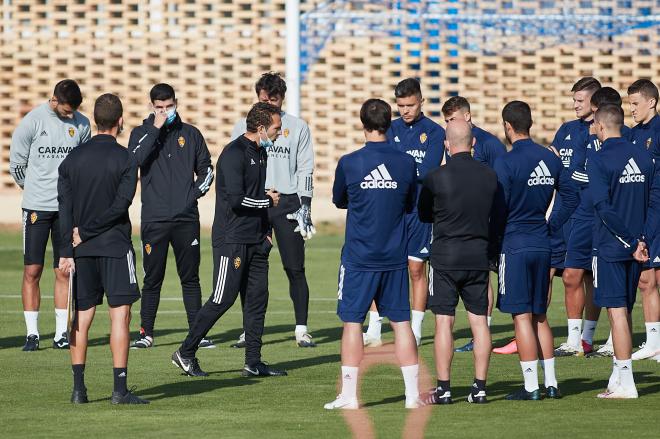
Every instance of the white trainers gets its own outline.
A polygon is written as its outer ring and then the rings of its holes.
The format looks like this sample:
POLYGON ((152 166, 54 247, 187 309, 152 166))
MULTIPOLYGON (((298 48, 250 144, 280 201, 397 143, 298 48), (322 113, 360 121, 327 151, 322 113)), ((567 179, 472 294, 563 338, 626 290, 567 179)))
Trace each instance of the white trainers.
POLYGON ((658 354, 657 350, 649 347, 646 343, 643 343, 640 347, 640 349, 634 353, 632 355, 632 360, 640 360, 649 358, 653 357, 658 354))
POLYGON ((359 404, 357 398, 345 398, 341 395, 338 395, 336 399, 333 401, 324 405, 324 409, 329 410, 339 409, 350 410, 354 410, 359 408, 359 404))
POLYGON ((382 345, 382 339, 373 337, 369 334, 367 333, 363 333, 363 343, 365 347, 378 347, 382 345))
POLYGON ((412 398, 406 398, 405 403, 405 408, 408 409, 416 409, 425 406, 425 403, 418 397, 414 397, 412 398))
POLYGON ((305 348, 306 347, 316 347, 316 343, 312 340, 312 336, 308 333, 295 333, 296 341, 297 346, 305 348))
POLYGON ((612 390, 609 389, 604 392, 597 395, 597 398, 606 399, 633 399, 638 398, 638 394, 637 390, 635 386, 626 388, 620 385, 612 390))
POLYGON ((559 347, 554 350, 554 356, 557 357, 576 356, 580 356, 584 355, 584 352, 582 346, 576 347, 571 345, 567 343, 562 343, 559 347))

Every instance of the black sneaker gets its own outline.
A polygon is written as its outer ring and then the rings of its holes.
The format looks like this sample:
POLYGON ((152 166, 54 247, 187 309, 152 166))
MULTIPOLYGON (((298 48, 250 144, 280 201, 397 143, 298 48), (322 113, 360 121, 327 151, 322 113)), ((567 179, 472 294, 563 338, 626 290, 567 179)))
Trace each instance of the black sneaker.
POLYGON ((525 400, 541 400, 542 398, 541 393, 539 388, 531 392, 526 391, 526 390, 523 386, 521 389, 505 396, 505 400, 516 400, 520 401, 525 400))
POLYGON ((199 348, 203 348, 207 349, 216 348, 216 346, 211 340, 207 338, 204 338, 199 342, 198 347, 199 348))
POLYGON ((546 398, 555 399, 561 399, 562 395, 558 388, 559 387, 550 386, 546 388, 545 389, 545 396, 546 398))
POLYGON ((113 391, 111 399, 111 404, 149 404, 150 401, 141 398, 133 394, 132 389, 123 394, 113 391))
POLYGON ((286 376, 288 375, 287 371, 274 369, 268 365, 262 362, 259 362, 253 365, 245 365, 242 372, 242 376, 246 377, 255 376, 286 376))
POLYGON ((39 348, 39 337, 36 335, 27 335, 25 345, 23 346, 22 351, 37 351, 39 348))
POLYGON ((138 338, 134 340, 130 347, 133 349, 140 349, 151 348, 154 343, 153 337, 146 335, 142 328, 139 333, 138 338))
POLYGON ((467 400, 468 403, 480 404, 484 404, 488 403, 487 398, 486 392, 487 391, 481 390, 477 392, 472 392, 468 395, 467 400))
POLYGON ((453 404, 453 402, 450 391, 442 389, 439 387, 431 389, 423 400, 427 405, 444 405, 453 404))
POLYGON ((186 375, 196 377, 205 377, 210 375, 205 372, 200 368, 199 363, 197 358, 188 359, 181 356, 179 350, 178 350, 173 353, 171 358, 174 365, 178 367, 184 371, 186 375))
POLYGON ((76 404, 84 404, 89 402, 88 400, 87 393, 87 389, 82 389, 84 390, 73 390, 71 397, 71 403, 76 404))
POLYGON ((54 340, 53 343, 53 349, 69 349, 69 344, 68 337, 66 332, 64 332, 59 340, 54 340))

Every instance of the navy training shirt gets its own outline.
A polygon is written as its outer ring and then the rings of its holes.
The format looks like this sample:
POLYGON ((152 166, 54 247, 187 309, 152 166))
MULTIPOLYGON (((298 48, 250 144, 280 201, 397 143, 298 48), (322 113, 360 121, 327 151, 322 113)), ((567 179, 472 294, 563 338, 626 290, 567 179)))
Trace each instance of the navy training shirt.
POLYGON ((564 224, 578 204, 577 187, 571 180, 569 171, 563 167, 561 160, 549 149, 535 143, 530 138, 513 142, 512 150, 498 159, 494 165, 498 178, 498 195, 496 201, 495 214, 493 219, 500 234, 504 233, 502 246, 505 251, 530 250, 550 251, 549 232, 556 231, 564 224), (547 222, 545 217, 555 189, 559 192, 561 199, 560 205, 547 222))
POLYGON ((588 169, 590 189, 597 217, 594 223, 595 228, 593 245, 595 254, 607 261, 624 261, 633 259, 632 254, 637 246, 637 240, 641 238, 644 232, 652 182, 654 177, 654 164, 649 154, 622 137, 606 139, 602 144, 599 152, 591 157, 588 169))
POLYGON ((473 150, 473 155, 474 159, 493 168, 496 160, 507 152, 505 145, 494 135, 476 126, 473 126, 472 133, 476 141, 473 150))
POLYGON ((644 147, 651 155, 654 160, 660 160, 660 115, 656 114, 646 125, 641 123, 634 126, 630 131, 626 137, 634 144, 644 147))
POLYGON ((346 269, 358 271, 384 271, 407 268, 407 231, 405 223, 405 215, 413 210, 417 198, 416 169, 415 162, 412 157, 396 149, 388 142, 367 142, 364 147, 341 158, 336 168, 333 189, 333 202, 338 208, 348 209, 346 221, 345 242, 342 250, 341 263, 346 269))

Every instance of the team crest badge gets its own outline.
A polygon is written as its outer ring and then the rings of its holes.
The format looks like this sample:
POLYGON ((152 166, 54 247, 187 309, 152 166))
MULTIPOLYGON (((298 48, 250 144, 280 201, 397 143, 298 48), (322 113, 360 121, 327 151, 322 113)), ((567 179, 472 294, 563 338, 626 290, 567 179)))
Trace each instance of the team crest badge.
POLYGON ((234 268, 237 269, 239 268, 241 264, 241 260, 240 257, 235 257, 233 261, 234 265, 234 268))
POLYGON ((183 136, 180 136, 178 139, 178 143, 181 148, 183 148, 185 144, 185 140, 183 136))
POLYGON ((288 128, 283 130, 283 135, 286 139, 289 136, 290 132, 288 128))
POLYGON ((652 142, 652 138, 648 138, 646 142, 646 147, 648 150, 651 146, 652 142))
POLYGON ((75 131, 73 127, 69 127, 68 132, 68 134, 71 136, 69 137, 73 137, 75 133, 75 131))
POLYGON ((421 144, 422 142, 422 144, 426 142, 427 138, 428 138, 426 133, 422 133, 419 138, 420 142, 421 144))
POLYGON ((151 255, 150 254, 152 250, 152 248, 150 244, 148 242, 147 245, 146 243, 144 247, 145 249, 145 253, 146 251, 147 255, 151 255))
POLYGON ((37 221, 38 217, 38 216, 36 212, 32 212, 30 216, 30 217, 31 224, 33 224, 37 221))

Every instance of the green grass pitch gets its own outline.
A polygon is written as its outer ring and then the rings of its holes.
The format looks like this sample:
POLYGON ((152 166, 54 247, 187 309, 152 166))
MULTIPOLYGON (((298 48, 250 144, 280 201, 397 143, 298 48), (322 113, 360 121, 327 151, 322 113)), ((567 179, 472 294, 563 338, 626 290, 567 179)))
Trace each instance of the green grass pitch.
MULTIPOLYGON (((287 378, 250 379, 239 377, 244 353, 228 346, 240 334, 241 317, 236 304, 209 333, 219 348, 199 351, 200 365, 212 375, 202 380, 185 377, 170 363, 170 356, 187 333, 185 316, 171 250, 156 327, 155 348, 130 352, 129 386, 137 386, 137 394, 152 400, 149 406, 113 407, 108 399, 112 390, 111 358, 108 344, 109 322, 106 305, 99 307, 90 337, 86 379, 91 404, 73 407, 69 402, 72 381, 68 352, 51 349, 54 324, 52 297, 53 270, 47 270, 42 280, 41 346, 40 352, 21 353, 25 333, 20 295, 22 271, 22 244, 19 232, 0 232, 0 358, 0 424, 3 437, 115 437, 342 438, 352 436, 342 413, 325 411, 322 404, 335 398, 339 364, 340 323, 335 314, 337 272, 342 236, 326 234, 308 241, 306 265, 311 292, 309 327, 319 347, 312 349, 296 348, 293 336, 293 312, 286 281, 276 248, 271 254, 270 301, 264 338, 263 359, 290 372, 287 378)), ((476 407, 463 402, 473 378, 471 354, 457 354, 454 358, 452 389, 456 405, 431 408, 423 437, 596 437, 614 434, 620 437, 660 437, 660 365, 653 360, 633 363, 640 399, 627 401, 600 401, 594 396, 604 389, 611 367, 611 359, 557 358, 557 374, 564 399, 535 402, 507 402, 502 397, 522 384, 517 356, 492 356, 488 384, 491 404, 476 407)), ((403 436, 407 412, 403 407, 403 383, 398 367, 383 365, 372 368, 362 381, 361 400, 375 428, 376 437, 391 438, 403 436)), ((556 280, 550 316, 558 345, 566 335, 562 283, 556 280)), ((212 265, 209 236, 203 237, 201 275, 204 300, 211 290, 212 265)), ((513 335, 509 316, 495 312, 492 327, 494 344, 501 345, 513 335)), ((427 313, 420 356, 433 375, 432 315, 427 313)), ((465 312, 459 308, 455 334, 459 345, 470 339, 465 312)), ((635 307, 635 346, 644 341, 641 303, 635 307)), ((609 327, 603 312, 596 335, 597 343, 605 340, 609 327)), ((139 327, 139 302, 133 310, 132 333, 139 327)), ((386 329, 385 340, 392 340, 392 333, 386 329)))

